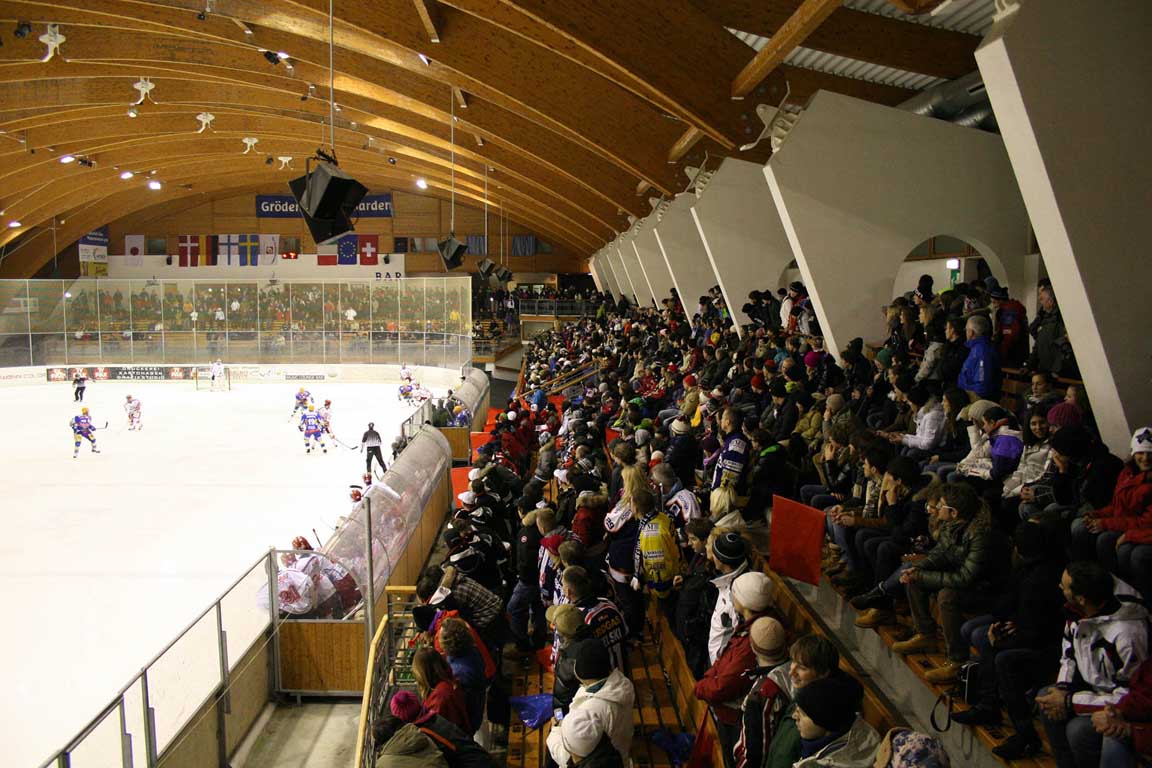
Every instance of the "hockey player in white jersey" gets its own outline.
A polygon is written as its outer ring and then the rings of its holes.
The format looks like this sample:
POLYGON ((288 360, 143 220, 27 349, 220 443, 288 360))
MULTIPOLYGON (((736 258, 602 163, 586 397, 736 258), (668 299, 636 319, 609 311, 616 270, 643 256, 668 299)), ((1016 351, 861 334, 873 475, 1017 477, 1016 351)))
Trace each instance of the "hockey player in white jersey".
POLYGON ((225 376, 224 366, 221 359, 218 359, 212 363, 210 368, 211 382, 211 389, 224 388, 225 376))
POLYGON ((330 426, 331 412, 331 400, 326 399, 321 407, 317 409, 317 415, 319 416, 323 430, 326 433, 331 434, 330 426))
POLYGON ((141 406, 141 401, 128 393, 124 407, 128 418, 128 427, 129 431, 138 431, 142 429, 141 406))

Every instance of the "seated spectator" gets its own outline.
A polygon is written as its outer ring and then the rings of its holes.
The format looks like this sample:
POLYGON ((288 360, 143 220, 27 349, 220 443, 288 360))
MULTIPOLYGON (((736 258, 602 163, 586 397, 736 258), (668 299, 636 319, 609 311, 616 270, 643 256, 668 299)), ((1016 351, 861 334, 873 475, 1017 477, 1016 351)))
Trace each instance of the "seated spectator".
MULTIPOLYGON (((1100 562, 1115 573, 1127 572, 1124 578, 1132 578, 1131 549, 1125 551, 1127 562, 1120 564, 1118 549, 1131 541, 1126 533, 1140 529, 1152 529, 1152 430, 1143 427, 1135 432, 1131 441, 1131 456, 1119 475, 1110 504, 1099 509, 1086 512, 1083 517, 1073 521, 1071 528, 1071 546, 1073 554, 1089 558, 1094 554, 1100 562)), ((1145 561, 1138 570, 1140 574, 1134 585, 1144 594, 1149 585, 1148 565, 1152 563, 1145 561)))
POLYGON ((1008 551, 1000 548, 1001 539, 992 536, 987 509, 970 485, 948 484, 943 487, 943 503, 937 513, 943 524, 936 546, 915 566, 904 571, 900 580, 906 585, 914 624, 914 636, 892 646, 893 652, 901 654, 936 652, 936 623, 929 605, 929 598, 935 594, 941 620, 948 663, 926 673, 929 682, 942 683, 954 680, 960 666, 968 657, 968 643, 960 634, 964 611, 987 609, 998 585, 1004 581, 1008 565, 1008 551))
POLYGON ((1088 512, 1108 506, 1124 463, 1113 455, 1082 426, 1072 425, 1058 430, 1051 438, 1051 456, 1050 469, 1036 483, 1025 485, 1021 493, 1020 516, 1025 519, 1039 518, 1050 523, 1067 522, 1088 512))
POLYGON ((574 648, 574 672, 581 685, 573 698, 568 715, 548 734, 547 745, 551 758, 560 766, 568 766, 571 755, 569 745, 575 746, 579 752, 584 750, 594 734, 606 735, 622 759, 629 759, 633 733, 633 711, 635 692, 633 685, 620 669, 613 667, 608 652, 601 643, 587 639, 574 648), (567 721, 580 710, 585 710, 569 725, 567 721))
POLYGON ((777 681, 782 684, 782 691, 789 700, 787 706, 776 725, 776 729, 771 739, 764 765, 768 768, 791 768, 801 755, 801 740, 794 717, 796 692, 815 681, 825 679, 833 675, 843 674, 839 671, 840 656, 835 646, 821 635, 810 634, 797 639, 789 649, 789 663, 780 669, 787 671, 784 676, 776 675, 777 681))
POLYGON ((919 461, 929 457, 942 442, 944 427, 944 410, 936 398, 922 385, 913 386, 905 395, 911 409, 916 430, 912 433, 899 434, 895 433, 880 433, 881 437, 896 445, 903 446, 902 453, 919 461))
POLYGON ((732 582, 732 604, 739 618, 731 636, 719 656, 696 684, 693 695, 709 704, 715 716, 721 750, 729 767, 734 766, 733 751, 739 739, 741 722, 740 703, 751 688, 751 680, 747 673, 756 667, 756 654, 752 647, 750 635, 752 623, 770 609, 774 589, 770 578, 762 572, 747 572, 732 582))
POLYGON ((1064 396, 1053 388, 1053 377, 1048 373, 1041 371, 1032 373, 1029 390, 1024 397, 1024 404, 1019 416, 1021 421, 1025 421, 1032 415, 1038 413, 1045 416, 1049 410, 1064 400, 1064 396))
POLYGON ((708 549, 713 526, 709 519, 694 519, 685 526, 686 537, 691 556, 685 575, 674 578, 674 586, 679 590, 673 625, 684 650, 686 662, 696 679, 701 678, 709 663, 708 652, 709 625, 716 601, 716 589, 711 582, 714 572, 708 549))
POLYGON ((734 750, 735 768, 757 768, 763 764, 773 737, 789 703, 786 680, 788 657, 787 632, 777 619, 770 617, 761 617, 753 621, 749 634, 750 644, 755 655, 756 665, 750 672, 751 684, 741 706, 740 736, 734 750))
POLYGON ((967 455, 971 448, 967 426, 960 417, 960 413, 969 405, 969 400, 966 392, 956 387, 952 387, 945 391, 942 400, 943 419, 940 443, 929 458, 924 469, 926 473, 938 475, 941 480, 946 480, 949 474, 955 470, 957 463, 967 455))
POLYGON ((795 692, 796 706, 793 714, 801 742, 800 760, 795 763, 795 768, 870 768, 873 764, 874 754, 880 742, 879 734, 858 714, 862 706, 863 687, 852 677, 840 672, 825 678, 816 680, 795 692))
POLYGON ((1137 669, 1131 680, 1128 692, 1115 704, 1093 712, 1091 716, 1092 723, 1097 732, 1103 736, 1100 765, 1106 768, 1125 766, 1134 766, 1152 756, 1152 662, 1145 660, 1137 669))
MULTIPOLYGON (((1090 713, 1118 703, 1127 692, 1131 678, 1148 653, 1148 611, 1138 602, 1118 600, 1112 578, 1099 564, 1081 561, 1070 564, 1060 580, 1064 595, 1074 616, 1065 625, 1061 664, 1055 685, 1044 689, 1037 695, 1036 701, 1058 768, 1080 768, 1099 765, 1103 737, 1092 725, 1090 713)), ((1021 743, 1020 757, 1034 754, 1036 746, 1021 743)))
POLYGON ((1033 412, 1028 421, 1028 429, 1023 435, 1023 451, 1017 470, 1004 479, 1002 495, 1005 499, 1018 498, 1022 487, 1026 484, 1035 482, 1042 476, 1047 466, 1050 452, 1049 440, 1051 429, 1046 413, 1033 412))
POLYGON ((412 669, 418 693, 426 710, 442 716, 465 732, 470 734, 479 728, 480 722, 473 723, 470 717, 463 689, 455 678, 447 661, 432 648, 422 648, 417 651, 413 658, 412 669))
POLYGON ((853 596, 863 593, 873 586, 871 578, 859 550, 858 538, 861 531, 884 525, 884 519, 879 508, 884 471, 891 457, 891 451, 883 444, 872 444, 863 451, 862 466, 867 482, 863 504, 857 507, 846 504, 832 506, 827 510, 833 541, 838 545, 843 567, 839 569, 831 568, 828 572, 837 574, 832 577, 833 584, 846 589, 853 596))
POLYGON ((1026 696, 1046 679, 1058 659, 1063 599, 1058 583, 1064 568, 1059 543, 1048 529, 1036 524, 1026 523, 1020 525, 1015 537, 1016 565, 1003 592, 996 600, 991 613, 965 622, 960 633, 979 652, 980 664, 977 677, 978 700, 974 708, 953 715, 955 722, 967 725, 998 725, 1001 721, 1000 707, 1006 710, 1015 734, 1000 746, 1007 754, 1029 750, 1039 743, 1032 719, 1032 707, 1026 696))
POLYGON ((950 760, 940 741, 936 738, 920 732, 904 728, 893 728, 883 738, 874 756, 873 768, 951 768, 950 760))
POLYGON ((711 616, 708 638, 708 664, 714 664, 734 632, 740 617, 733 604, 732 597, 732 583, 749 569, 747 544, 743 537, 733 531, 715 532, 710 536, 709 557, 718 575, 711 582, 716 592, 716 600, 711 616))

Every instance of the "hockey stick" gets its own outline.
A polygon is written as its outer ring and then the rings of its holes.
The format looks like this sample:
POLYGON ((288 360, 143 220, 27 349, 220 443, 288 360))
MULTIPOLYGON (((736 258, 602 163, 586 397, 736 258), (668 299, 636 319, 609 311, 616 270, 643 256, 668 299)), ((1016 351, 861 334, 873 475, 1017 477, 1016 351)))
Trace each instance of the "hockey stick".
POLYGON ((349 445, 345 443, 335 436, 335 434, 330 431, 328 433, 332 438, 334 442, 350 450, 358 450, 358 446, 349 445))

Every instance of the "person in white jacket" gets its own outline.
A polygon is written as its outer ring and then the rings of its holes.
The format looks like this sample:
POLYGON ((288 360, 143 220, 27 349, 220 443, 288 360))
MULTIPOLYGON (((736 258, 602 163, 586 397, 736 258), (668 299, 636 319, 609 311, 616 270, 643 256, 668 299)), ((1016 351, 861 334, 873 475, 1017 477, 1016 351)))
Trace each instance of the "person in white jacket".
POLYGON ((1029 419, 1028 430, 1024 440, 1024 447, 1019 466, 1004 482, 1002 495, 1004 499, 1018 498, 1022 487, 1026 484, 1038 481, 1047 468, 1051 449, 1049 441, 1050 426, 1045 415, 1040 413, 1033 413, 1029 419))
POLYGON ((1036 700, 1057 766, 1098 765, 1103 738, 1092 725, 1090 713, 1114 705, 1128 692, 1129 682, 1138 665, 1147 658, 1149 646, 1149 611, 1138 602, 1119 599, 1112 576, 1098 562, 1078 561, 1070 564, 1062 575, 1061 586, 1070 608, 1079 617, 1066 622, 1059 670, 1056 684, 1041 691, 1036 700))
POLYGON ((942 404, 921 384, 916 384, 904 395, 914 412, 913 418, 916 428, 915 433, 879 433, 894 444, 905 446, 904 454, 912 453, 913 458, 924 459, 931 455, 933 450, 939 446, 943 440, 945 415, 942 404))
POLYGON ((547 747, 552 758, 560 767, 569 765, 570 748, 576 742, 585 742, 589 728, 594 727, 607 736, 626 764, 628 764, 633 734, 633 711, 635 700, 635 690, 631 681, 618 669, 613 668, 607 650, 598 639, 580 641, 573 650, 574 672, 581 685, 573 698, 568 715, 551 729, 547 739, 547 747), (580 731, 579 735, 572 733, 566 740, 565 727, 567 719, 580 712, 571 727, 580 731))

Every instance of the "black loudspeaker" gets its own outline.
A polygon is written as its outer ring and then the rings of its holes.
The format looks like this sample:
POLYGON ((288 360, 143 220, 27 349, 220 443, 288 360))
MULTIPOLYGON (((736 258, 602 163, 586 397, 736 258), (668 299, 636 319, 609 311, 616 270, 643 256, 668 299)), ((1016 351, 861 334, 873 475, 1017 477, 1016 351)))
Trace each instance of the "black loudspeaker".
POLYGON ((492 274, 496 266, 489 258, 483 258, 478 264, 478 271, 480 275, 486 277, 492 274))
POLYGON ((467 251, 467 245, 457 241, 452 234, 445 240, 437 243, 437 249, 442 259, 446 269, 450 270, 458 268, 462 265, 464 255, 467 251))
POLYGON ((290 189, 300 208, 303 217, 315 242, 319 244, 330 244, 354 229, 350 218, 368 190, 335 166, 328 163, 321 162, 307 174, 289 182, 290 189))
POLYGON ((512 280, 513 274, 508 268, 501 266, 494 271, 494 276, 500 283, 507 283, 512 280))

